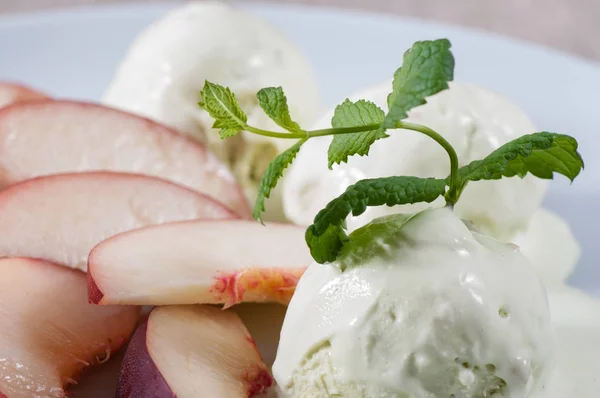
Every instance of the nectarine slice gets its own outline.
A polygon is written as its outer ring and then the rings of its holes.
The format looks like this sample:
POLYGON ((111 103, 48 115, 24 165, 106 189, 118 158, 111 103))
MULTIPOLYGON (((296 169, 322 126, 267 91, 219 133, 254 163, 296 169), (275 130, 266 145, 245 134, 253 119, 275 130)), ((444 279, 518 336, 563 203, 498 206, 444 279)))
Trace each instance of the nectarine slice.
POLYGON ((51 174, 101 170, 139 173, 163 178, 183 185, 218 199, 239 214, 245 216, 249 214, 248 204, 239 186, 227 167, 201 145, 169 128, 144 118, 94 104, 69 101, 48 101, 17 103, 0 110, 0 185, 5 185, 33 177, 51 174))
POLYGON ((155 308, 149 315, 146 322, 137 329, 126 352, 120 375, 116 398, 195 398, 202 397, 225 398, 244 398, 260 396, 266 393, 273 381, 248 331, 235 313, 208 306, 173 306, 155 308))
POLYGON ((0 192, 0 257, 33 257, 55 262, 86 271, 88 254, 95 245, 105 239, 118 233, 143 226, 173 221, 206 218, 230 218, 236 216, 222 205, 197 192, 161 179, 141 175, 105 172, 90 172, 40 177, 14 185, 0 192))
POLYGON ((20 258, 0 259, 0 311, 2 315, 0 319, 0 396, 13 398, 50 397, 65 398, 65 386, 74 382, 80 371, 88 366, 100 363, 107 359, 111 352, 121 347, 128 339, 135 328, 139 312, 136 307, 100 307, 88 304, 85 275, 81 272, 43 261, 20 258))
POLYGON ((10 104, 25 101, 40 100, 49 98, 44 94, 42 93, 23 85, 15 83, 4 82, 0 82, 0 108, 4 107, 10 104))
POLYGON ((266 227, 249 220, 215 220, 171 223, 160 226, 145 228, 118 235, 101 243, 92 250, 89 257, 88 274, 91 302, 102 304, 168 305, 175 304, 223 304, 227 307, 242 302, 271 302, 288 303, 299 279, 312 260, 304 239, 304 229, 298 226, 279 224, 270 224, 266 227))

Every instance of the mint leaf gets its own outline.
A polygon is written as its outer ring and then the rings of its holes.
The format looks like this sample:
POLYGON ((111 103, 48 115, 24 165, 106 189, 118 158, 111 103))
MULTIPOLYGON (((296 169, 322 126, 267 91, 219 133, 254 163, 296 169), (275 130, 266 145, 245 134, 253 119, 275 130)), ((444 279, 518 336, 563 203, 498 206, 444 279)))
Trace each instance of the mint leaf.
POLYGON ((199 103, 200 107, 206 110, 215 121, 212 127, 220 130, 220 135, 222 139, 236 135, 246 127, 247 117, 241 108, 234 95, 229 88, 206 81, 200 95, 201 99, 199 103))
POLYGON ((270 163, 261 180, 258 190, 258 195, 253 210, 253 217, 259 222, 263 223, 261 215, 265 208, 264 201, 270 197, 271 192, 275 187, 278 181, 282 176, 285 170, 293 161, 306 139, 302 139, 285 151, 280 154, 270 163))
POLYGON ((268 116, 277 124, 287 130, 296 132, 301 130, 299 125, 291 119, 286 97, 285 96, 282 87, 271 87, 262 89, 256 94, 261 107, 268 116))
POLYGON ((393 83, 393 91, 388 97, 388 104, 389 110, 382 124, 383 129, 394 128, 395 123, 406 118, 410 109, 426 103, 426 98, 448 88, 448 82, 454 79, 453 78, 455 60, 450 50, 451 44, 446 38, 433 41, 424 41, 416 42, 404 55, 402 66, 395 73, 393 83))
POLYGON ((346 218, 350 214, 357 216, 363 213, 367 207, 385 205, 390 206, 423 202, 429 203, 444 195, 446 187, 446 181, 442 179, 422 178, 403 176, 362 180, 351 186, 341 195, 329 203, 326 207, 317 214, 312 225, 307 229, 305 237, 313 257, 317 262, 322 263, 335 261, 343 245, 348 238, 343 229, 346 218))
POLYGON ((342 250, 343 246, 347 243, 348 237, 343 228, 337 225, 328 225, 325 231, 321 235, 316 236, 310 227, 306 230, 305 237, 306 242, 310 250, 312 256, 317 262, 321 264, 335 261, 338 253, 342 250))
MULTIPOLYGON (((368 155, 370 147, 376 140, 389 136, 382 130, 376 129, 374 130, 357 133, 335 135, 328 149, 329 169, 336 163, 347 162, 348 157, 357 154, 361 156, 368 155)), ((344 102, 336 107, 332 121, 332 127, 336 128, 343 127, 353 127, 373 125, 382 123, 385 115, 383 111, 378 106, 371 102, 363 100, 352 102, 347 98, 344 102)))
POLYGON ((359 266, 367 262, 373 258, 388 258, 392 255, 390 249, 399 247, 400 240, 398 235, 406 223, 416 215, 413 214, 398 213, 374 219, 369 223, 354 231, 348 236, 348 243, 343 245, 338 257, 338 262, 342 271, 351 268, 359 266))
POLYGON ((578 145, 577 141, 571 136, 545 132, 541 132, 523 136, 507 143, 494 151, 484 159, 475 161, 459 169, 459 177, 461 189, 470 181, 487 180, 493 180, 517 175, 522 178, 528 173, 543 179, 552 179, 555 172, 564 175, 572 181, 576 178, 584 166, 581 156, 577 151, 578 145))

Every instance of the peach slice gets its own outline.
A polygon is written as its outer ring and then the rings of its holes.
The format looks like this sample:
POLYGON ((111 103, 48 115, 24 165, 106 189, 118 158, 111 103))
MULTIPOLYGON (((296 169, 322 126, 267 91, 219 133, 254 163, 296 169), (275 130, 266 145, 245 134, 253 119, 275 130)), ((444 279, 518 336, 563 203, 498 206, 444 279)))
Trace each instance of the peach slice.
POLYGON ((160 177, 183 185, 216 198, 241 215, 248 216, 249 208, 241 189, 226 166, 202 146, 171 129, 144 118, 95 104, 69 101, 53 101, 49 100, 14 104, 0 110, 0 185, 5 185, 33 177, 50 174, 101 170, 138 173, 160 177))
POLYGON ((134 329, 138 319, 139 310, 134 307, 99 307, 88 304, 85 275, 81 272, 43 261, 21 258, 0 259, 0 312, 0 396, 13 398, 50 397, 65 398, 65 388, 75 380, 81 371, 88 366, 100 364, 127 341, 134 329))
POLYGON ((158 178, 132 174, 101 172, 90 172, 40 177, 14 185, 0 192, 0 231, 4 231, 0 236, 0 257, 30 257, 48 260, 86 271, 88 254, 96 244, 115 234, 143 226, 173 221, 207 218, 231 218, 236 216, 222 205, 199 193, 158 178))
POLYGON ((297 283, 306 268, 312 261, 309 251, 304 241, 304 229, 298 226, 279 224, 270 224, 266 227, 248 220, 172 222, 161 226, 145 228, 118 235, 101 243, 92 250, 88 260, 90 301, 99 304, 129 304, 152 305, 191 304, 223 304, 228 307, 241 302, 276 302, 288 304, 297 283))
POLYGON ((119 379, 116 398, 170 398, 174 397, 183 398, 211 397, 218 398, 243 398, 263 396, 272 384, 273 380, 256 347, 252 338, 239 318, 232 312, 206 306, 182 306, 158 307, 152 310, 146 322, 138 328, 126 352, 119 379))
POLYGON ((25 101, 48 99, 46 95, 42 93, 20 84, 5 82, 0 82, 0 108, 4 107, 10 104, 25 101))

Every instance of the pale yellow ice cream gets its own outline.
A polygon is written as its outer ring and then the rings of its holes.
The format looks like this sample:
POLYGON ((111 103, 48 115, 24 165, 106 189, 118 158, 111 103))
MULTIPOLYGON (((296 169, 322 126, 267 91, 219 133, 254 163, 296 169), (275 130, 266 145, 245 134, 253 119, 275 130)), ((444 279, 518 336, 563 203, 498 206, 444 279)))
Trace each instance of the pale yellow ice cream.
MULTIPOLYGON (((231 167, 251 203, 255 200, 259 181, 271 160, 295 141, 275 139, 245 133, 223 141, 216 130, 210 129, 215 120, 198 107, 199 94, 206 80, 229 87, 248 116, 248 124, 263 129, 281 130, 259 107, 256 93, 264 87, 282 86, 286 94, 292 118, 305 127, 315 121, 321 106, 316 77, 309 62, 293 43, 271 24, 252 14, 220 2, 205 1, 190 3, 175 9, 143 31, 131 45, 103 97, 103 103, 148 117, 174 127, 206 143, 217 156, 231 167)), ((266 210, 273 211, 277 204, 271 202, 266 210)))
POLYGON ((273 373, 285 396, 295 398, 313 397, 384 398, 481 398, 495 396, 506 398, 526 398, 541 385, 552 358, 553 338, 546 292, 534 269, 514 246, 506 245, 473 232, 448 208, 423 211, 412 217, 399 215, 389 216, 353 233, 338 263, 325 265, 313 264, 300 282, 287 312, 273 373))

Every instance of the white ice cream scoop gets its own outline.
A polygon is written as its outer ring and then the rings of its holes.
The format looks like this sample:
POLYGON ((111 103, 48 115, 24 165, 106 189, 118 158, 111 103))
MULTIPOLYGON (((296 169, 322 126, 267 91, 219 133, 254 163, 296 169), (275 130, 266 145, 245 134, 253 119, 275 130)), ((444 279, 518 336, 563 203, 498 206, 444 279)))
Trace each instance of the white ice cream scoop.
POLYGON ((352 398, 376 398, 440 397, 473 398, 498 395, 507 398, 525 398, 542 386, 552 358, 553 336, 545 288, 528 260, 512 245, 503 244, 472 231, 448 208, 425 210, 414 216, 398 215, 388 216, 354 232, 335 264, 313 264, 301 280, 286 314, 273 373, 285 396, 294 398, 338 396, 352 398))
MULTIPOLYGON (((449 172, 449 160, 442 148, 428 137, 412 131, 396 130, 389 132, 390 137, 374 143, 368 157, 351 156, 348 163, 337 166, 331 171, 327 171, 327 149, 332 137, 313 138, 305 144, 287 173, 284 183, 283 196, 286 215, 297 224, 310 225, 314 217, 329 201, 338 196, 350 185, 361 179, 395 175, 414 175, 424 177, 446 177, 449 172)), ((525 179, 513 178, 494 181, 470 182, 455 209, 461 218, 471 221, 480 230, 502 241, 517 243, 546 281, 565 281, 580 257, 580 248, 567 223, 557 215, 539 207, 547 189, 547 182, 527 175, 525 179)), ((409 121, 431 127, 447 139, 457 151, 461 165, 482 158, 503 144, 524 134, 535 132, 536 128, 523 111, 506 99, 475 85, 453 82, 449 89, 428 99, 428 103, 409 112, 409 121)), ((416 212, 424 205, 403 206, 369 208, 362 216, 348 219, 348 227, 352 230, 379 216, 399 212, 416 212)), ((367 99, 387 110, 387 95, 391 90, 391 83, 387 82, 350 96, 352 100, 367 99)), ((317 123, 316 128, 331 126, 332 110, 317 123)))
MULTIPOLYGON (((448 156, 437 142, 417 132, 405 130, 390 130, 388 138, 378 141, 372 145, 368 157, 352 156, 348 163, 336 166, 333 172, 327 172, 327 149, 332 137, 312 139, 304 145, 287 174, 284 184, 284 207, 287 216, 296 223, 308 225, 319 210, 351 184, 359 179, 399 175, 426 177, 446 177, 450 172, 448 156)), ((435 130, 450 142, 456 150, 462 165, 484 157, 503 144, 524 134, 535 132, 536 128, 524 112, 506 99, 482 88, 469 84, 452 82, 450 88, 429 98, 427 104, 410 110, 408 121, 425 125, 435 130)), ((547 187, 547 182, 531 177, 469 183, 455 209, 461 218, 474 222, 481 231, 500 239, 507 239, 517 231, 525 227, 540 205, 547 187)), ((372 101, 387 111, 387 96, 391 90, 391 82, 387 82, 350 96, 351 100, 364 99, 372 101)), ((379 207, 370 209, 355 222, 350 221, 350 229, 378 216, 400 211, 400 208, 379 207)), ((332 110, 317 123, 315 129, 331 126, 332 110)), ((416 211, 413 205, 408 211, 416 211)))
POLYGON ((280 130, 259 107, 255 94, 263 87, 282 86, 287 96, 292 117, 303 126, 313 123, 320 109, 320 97, 318 93, 316 78, 308 61, 301 53, 281 32, 261 18, 225 4, 209 1, 188 4, 174 10, 142 32, 131 45, 103 99, 106 104, 148 117, 172 126, 205 142, 223 160, 230 165, 252 202, 256 197, 256 188, 269 162, 281 151, 293 143, 288 140, 277 140, 243 133, 238 137, 222 141, 216 131, 210 128, 214 120, 198 107, 199 95, 206 79, 232 89, 248 116, 248 123, 256 127, 280 130))
POLYGON ((521 251, 530 261, 546 284, 561 284, 571 275, 581 255, 581 247, 567 222, 557 214, 541 207, 534 214, 527 227, 509 240, 518 245, 521 251))

